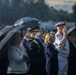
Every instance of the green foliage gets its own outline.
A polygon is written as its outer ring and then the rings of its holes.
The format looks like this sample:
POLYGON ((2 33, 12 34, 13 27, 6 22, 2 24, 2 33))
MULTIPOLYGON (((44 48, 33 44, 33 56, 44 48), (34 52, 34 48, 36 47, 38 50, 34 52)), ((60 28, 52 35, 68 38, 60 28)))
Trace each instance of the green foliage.
POLYGON ((73 13, 75 25, 76 27, 76 2, 73 7, 73 13))
MULTIPOLYGON (((0 0, 0 15, 1 13, 0 20, 1 22, 0 23, 3 24, 3 23, 6 24, 14 24, 15 21, 23 17, 28 17, 26 16, 34 17, 42 21, 50 21, 48 20, 56 21, 60 21, 64 20, 69 21, 74 21, 72 16, 74 15, 72 14, 70 14, 65 11, 62 10, 58 11, 52 7, 49 7, 49 6, 45 4, 45 0, 0 0)), ((76 5, 74 8, 75 11, 73 12, 76 12, 75 8, 76 10, 76 5)))

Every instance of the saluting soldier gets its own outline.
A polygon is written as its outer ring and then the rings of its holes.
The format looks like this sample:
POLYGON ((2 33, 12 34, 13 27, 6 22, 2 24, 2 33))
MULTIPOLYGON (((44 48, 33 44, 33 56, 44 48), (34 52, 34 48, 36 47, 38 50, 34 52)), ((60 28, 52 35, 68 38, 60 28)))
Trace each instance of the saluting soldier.
MULTIPOLYGON (((46 60, 45 59, 45 55, 44 48, 43 44, 40 39, 39 36, 35 36, 37 37, 29 44, 29 53, 30 65, 29 74, 36 75, 46 75, 45 64, 46 60)), ((40 33, 40 35, 41 35, 41 34, 40 33)))
POLYGON ((28 54, 29 49, 28 48, 28 44, 34 39, 30 36, 31 34, 31 32, 28 32, 32 29, 31 28, 27 28, 27 30, 20 44, 25 52, 28 54))
POLYGON ((69 54, 69 42, 68 42, 66 34, 67 34, 66 23, 65 21, 61 21, 63 22, 58 22, 55 26, 57 27, 57 31, 56 35, 55 39, 56 37, 54 44, 57 49, 59 53, 58 54, 58 64, 59 68, 58 75, 67 75, 68 69, 68 62, 67 62, 69 54))

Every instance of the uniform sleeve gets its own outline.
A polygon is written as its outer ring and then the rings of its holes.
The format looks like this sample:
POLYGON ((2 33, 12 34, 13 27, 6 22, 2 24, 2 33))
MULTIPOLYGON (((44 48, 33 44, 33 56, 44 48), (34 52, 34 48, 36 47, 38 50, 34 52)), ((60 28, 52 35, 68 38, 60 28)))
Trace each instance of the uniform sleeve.
POLYGON ((22 41, 23 46, 26 47, 26 42, 27 42, 24 38, 22 41))
POLYGON ((23 52, 22 54, 18 49, 14 48, 10 48, 8 51, 8 59, 9 57, 12 61, 13 60, 17 62, 20 62, 24 60, 23 56, 23 52))
POLYGON ((37 48, 37 44, 33 42, 31 42, 28 46, 30 51, 31 51, 37 48))

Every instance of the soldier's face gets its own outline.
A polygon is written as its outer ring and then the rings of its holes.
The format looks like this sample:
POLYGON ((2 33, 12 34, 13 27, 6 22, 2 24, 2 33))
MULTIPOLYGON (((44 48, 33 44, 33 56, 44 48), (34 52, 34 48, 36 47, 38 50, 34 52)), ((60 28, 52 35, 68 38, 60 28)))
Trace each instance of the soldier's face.
POLYGON ((63 24, 62 26, 58 26, 57 28, 61 33, 62 31, 65 26, 63 24))

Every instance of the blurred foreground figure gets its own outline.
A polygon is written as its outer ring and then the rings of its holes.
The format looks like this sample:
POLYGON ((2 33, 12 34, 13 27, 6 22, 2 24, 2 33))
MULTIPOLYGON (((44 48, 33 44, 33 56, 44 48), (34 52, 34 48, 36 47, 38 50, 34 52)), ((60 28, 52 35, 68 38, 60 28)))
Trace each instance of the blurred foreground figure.
POLYGON ((15 74, 27 75, 25 74, 29 71, 28 70, 27 64, 28 56, 22 49, 19 44, 20 44, 21 40, 21 37, 19 32, 16 32, 12 37, 10 40, 10 46, 8 50, 8 55, 9 63, 8 67, 7 72, 8 75, 17 75, 15 74))
POLYGON ((68 75, 76 75, 76 27, 73 27, 69 29, 67 33, 68 38, 70 46, 70 51, 68 65, 69 63, 68 68, 69 66, 68 71, 68 75))
MULTIPOLYGON (((9 42, 7 42, 2 48, 0 51, 0 75, 6 75, 7 73, 7 68, 9 63, 8 60, 8 55, 7 57, 8 52, 9 42)), ((0 41, 7 35, 5 34, 0 37, 0 41)))

